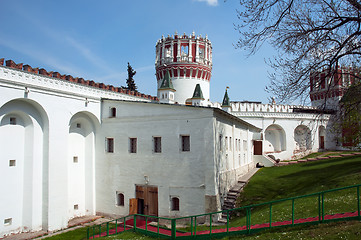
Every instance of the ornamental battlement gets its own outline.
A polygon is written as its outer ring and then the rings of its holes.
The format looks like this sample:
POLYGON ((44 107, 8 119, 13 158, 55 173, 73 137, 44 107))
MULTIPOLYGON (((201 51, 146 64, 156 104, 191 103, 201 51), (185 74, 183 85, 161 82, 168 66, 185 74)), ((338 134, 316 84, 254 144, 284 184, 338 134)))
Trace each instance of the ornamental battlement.
POLYGON ((172 78, 195 78, 209 81, 211 77, 212 63, 212 46, 207 34, 205 38, 200 35, 196 36, 194 32, 189 36, 185 34, 179 36, 177 32, 173 36, 163 37, 156 42, 156 58, 155 63, 157 80, 163 79, 167 70, 169 71, 172 78))
POLYGON ((244 101, 246 102, 231 102, 231 106, 232 112, 263 112, 284 113, 291 113, 295 112, 295 109, 301 109, 304 111, 309 111, 311 112, 317 109, 316 107, 308 106, 287 105, 277 104, 263 104, 260 102, 250 102, 244 101))
POLYGON ((29 65, 25 65, 22 63, 16 64, 13 60, 4 60, 4 58, 0 58, 0 66, 3 66, 5 61, 5 66, 10 68, 27 72, 34 74, 37 74, 67 81, 80 84, 91 87, 97 88, 114 92, 147 99, 154 101, 159 101, 157 97, 155 97, 138 92, 132 91, 119 87, 115 87, 111 85, 107 85, 103 83, 98 83, 91 80, 84 80, 83 78, 75 77, 68 75, 63 74, 63 75, 58 72, 48 71, 43 68, 33 68, 29 65))

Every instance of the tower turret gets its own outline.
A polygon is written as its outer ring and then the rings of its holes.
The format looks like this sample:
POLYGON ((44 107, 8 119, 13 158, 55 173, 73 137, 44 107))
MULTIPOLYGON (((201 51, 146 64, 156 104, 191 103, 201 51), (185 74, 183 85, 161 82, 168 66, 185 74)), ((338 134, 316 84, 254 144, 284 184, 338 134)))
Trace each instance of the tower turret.
POLYGON ((192 98, 194 90, 197 84, 200 84, 206 103, 210 98, 210 84, 212 65, 212 47, 208 37, 195 36, 194 31, 191 36, 174 34, 174 36, 163 37, 156 43, 156 59, 155 63, 158 92, 158 98, 159 96, 159 90, 165 75, 169 71, 171 80, 176 91, 174 95, 174 102, 181 104, 192 104, 192 98))

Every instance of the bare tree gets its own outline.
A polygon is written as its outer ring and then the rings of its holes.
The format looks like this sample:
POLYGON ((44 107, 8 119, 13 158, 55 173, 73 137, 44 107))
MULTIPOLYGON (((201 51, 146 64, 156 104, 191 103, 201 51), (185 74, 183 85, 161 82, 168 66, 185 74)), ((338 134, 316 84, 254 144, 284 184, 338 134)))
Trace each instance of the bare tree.
POLYGON ((256 52, 264 42, 268 42, 278 50, 278 55, 268 62, 274 69, 274 73, 270 74, 271 83, 265 89, 273 94, 282 102, 298 99, 305 100, 308 96, 310 84, 309 77, 311 73, 324 69, 329 69, 329 78, 340 65, 355 66, 360 66, 361 50, 360 28, 361 20, 361 2, 356 0, 240 0, 241 7, 238 11, 239 24, 236 26, 241 36, 237 43, 237 47, 246 49, 252 54, 256 52))

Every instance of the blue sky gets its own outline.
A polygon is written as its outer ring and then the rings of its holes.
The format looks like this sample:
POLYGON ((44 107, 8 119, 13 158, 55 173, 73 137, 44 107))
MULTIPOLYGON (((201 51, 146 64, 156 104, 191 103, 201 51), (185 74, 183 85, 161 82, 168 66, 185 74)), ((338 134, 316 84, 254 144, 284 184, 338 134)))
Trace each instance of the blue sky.
POLYGON ((194 31, 196 35, 208 36, 212 43, 213 51, 213 66, 211 82, 211 101, 222 101, 226 86, 230 86, 229 95, 232 101, 261 101, 268 104, 268 99, 271 95, 264 91, 265 87, 269 82, 267 73, 272 70, 265 64, 264 59, 271 57, 274 53, 272 48, 265 45, 253 56, 247 58, 247 53, 234 47, 240 34, 233 28, 238 20, 235 10, 240 8, 239 1, 231 0, 225 1, 219 0, 117 0, 95 1, 91 0, 61 1, 36 0, 28 1, 20 1, 2 1, 0 11, 0 58, 11 59, 18 63, 28 64, 34 67, 44 68, 49 71, 54 71, 117 86, 125 85, 127 62, 137 71, 135 79, 139 91, 147 94, 156 95, 155 60, 155 44, 162 36, 173 35, 176 31, 180 34, 190 34, 194 31))

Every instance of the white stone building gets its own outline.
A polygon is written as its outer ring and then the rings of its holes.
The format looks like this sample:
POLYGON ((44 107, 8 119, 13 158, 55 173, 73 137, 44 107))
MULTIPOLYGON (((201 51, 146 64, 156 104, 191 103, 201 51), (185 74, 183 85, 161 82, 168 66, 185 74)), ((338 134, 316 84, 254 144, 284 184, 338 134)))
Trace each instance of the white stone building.
POLYGON ((141 213, 160 216, 183 216, 220 210, 226 193, 239 177, 254 168, 258 161, 270 167, 274 162, 268 155, 282 160, 300 156, 306 152, 335 147, 328 133, 328 114, 318 119, 314 108, 309 107, 241 102, 230 102, 227 91, 223 104, 211 102, 209 93, 212 63, 212 49, 209 39, 193 35, 176 35, 158 41, 156 49, 156 69, 158 98, 108 85, 31 67, 8 60, 4 66, 4 59, 0 59, 0 175, 2 195, 0 199, 0 237, 14 232, 46 230, 52 231, 67 227, 68 221, 74 217, 98 214, 114 216, 122 216, 134 213, 141 213))

